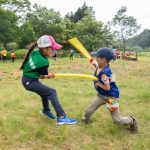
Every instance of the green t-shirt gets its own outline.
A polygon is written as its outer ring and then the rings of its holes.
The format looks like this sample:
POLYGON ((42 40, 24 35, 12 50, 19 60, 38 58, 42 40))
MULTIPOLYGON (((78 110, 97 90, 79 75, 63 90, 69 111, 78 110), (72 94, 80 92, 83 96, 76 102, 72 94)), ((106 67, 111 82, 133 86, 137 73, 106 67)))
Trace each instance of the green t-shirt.
POLYGON ((49 64, 49 63, 48 59, 41 54, 39 50, 37 50, 33 51, 30 55, 29 58, 25 64, 23 70, 23 76, 29 78, 39 78, 40 75, 37 70, 45 66, 48 66, 49 64))

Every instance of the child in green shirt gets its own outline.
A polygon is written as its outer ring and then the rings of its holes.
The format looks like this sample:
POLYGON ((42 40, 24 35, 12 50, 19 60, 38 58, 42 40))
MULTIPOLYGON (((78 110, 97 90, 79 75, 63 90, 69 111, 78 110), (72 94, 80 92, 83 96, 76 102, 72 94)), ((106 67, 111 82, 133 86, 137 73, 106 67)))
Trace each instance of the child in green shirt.
POLYGON ((59 102, 56 91, 55 89, 48 87, 40 82, 39 79, 47 79, 54 78, 54 74, 52 73, 48 73, 49 62, 48 59, 49 56, 52 56, 53 52, 53 49, 57 50, 61 49, 62 46, 56 43, 53 37, 48 35, 43 35, 45 36, 40 37, 36 43, 32 45, 27 54, 21 67, 21 68, 23 71, 22 83, 26 90, 31 91, 36 93, 41 97, 43 106, 42 113, 44 115, 51 119, 55 119, 55 117, 53 113, 51 111, 49 105, 49 100, 50 100, 56 112, 57 116, 57 123, 58 125, 69 124, 74 124, 78 121, 67 116, 64 110, 59 102), (40 48, 38 50, 34 50, 35 46, 36 47, 40 48))

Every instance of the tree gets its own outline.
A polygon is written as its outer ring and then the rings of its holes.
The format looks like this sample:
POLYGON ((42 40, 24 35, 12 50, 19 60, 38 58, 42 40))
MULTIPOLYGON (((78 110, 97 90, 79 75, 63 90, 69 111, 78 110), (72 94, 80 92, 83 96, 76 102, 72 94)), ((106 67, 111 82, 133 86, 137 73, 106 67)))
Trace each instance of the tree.
POLYGON ((105 34, 105 46, 107 47, 109 47, 112 46, 110 47, 114 46, 114 34, 111 30, 111 26, 110 22, 106 22, 108 23, 104 26, 105 34))
POLYGON ((20 28, 20 37, 19 44, 20 48, 24 48, 32 42, 34 42, 36 40, 35 37, 35 33, 31 23, 29 22, 25 22, 20 28))
POLYGON ((69 19, 68 18, 64 18, 61 23, 61 25, 62 25, 64 30, 63 33, 64 43, 67 43, 68 39, 72 38, 72 37, 76 36, 75 30, 76 24, 69 19))
POLYGON ((127 42, 129 46, 139 46, 145 49, 150 47, 150 29, 145 29, 143 32, 138 35, 134 37, 129 39, 127 42))
POLYGON ((27 18, 26 21, 30 23, 32 26, 35 33, 36 38, 37 38, 45 34, 49 34, 53 36, 58 39, 58 41, 60 40, 61 42, 61 36, 63 33, 64 29, 62 25, 62 20, 61 16, 59 12, 56 12, 52 9, 50 9, 50 10, 45 7, 42 7, 38 5, 34 5, 34 10, 27 14, 27 18))
POLYGON ((90 50, 94 50, 98 48, 103 46, 107 46, 111 45, 111 42, 113 37, 108 26, 104 25, 102 22, 98 22, 95 17, 95 13, 92 7, 87 7, 86 3, 74 13, 71 14, 71 17, 66 17, 62 18, 60 13, 55 11, 53 9, 49 9, 36 4, 31 6, 29 0, 0 0, 0 22, 1 20, 0 27, 0 47, 8 45, 8 46, 15 42, 19 48, 25 48, 27 45, 36 40, 41 36, 45 34, 49 34, 53 36, 57 39, 57 42, 61 43, 66 49, 70 46, 68 43, 68 39, 72 38, 72 37, 76 36, 81 39, 81 40, 86 46, 90 50), (23 17, 23 21, 21 23, 20 21, 23 17), (32 9, 30 11, 30 6, 32 9), (28 10, 26 13, 25 10, 28 10), (20 14, 24 13, 24 15, 20 14))
POLYGON ((29 0, 1 0, 0 5, 3 9, 10 10, 16 13, 16 12, 20 13, 24 13, 30 10, 30 8, 31 4, 29 0))
POLYGON ((18 38, 16 33, 18 33, 16 32, 20 30, 18 29, 17 24, 18 18, 14 12, 7 10, 3 10, 1 7, 0 9, 0 21, 1 19, 0 28, 0 42, 4 44, 3 45, 5 48, 7 43, 15 41, 18 38))
POLYGON ((113 26, 115 30, 115 34, 117 39, 118 40, 122 41, 124 52, 126 49, 126 45, 127 39, 128 39, 134 36, 140 28, 140 27, 141 26, 137 25, 137 21, 134 17, 130 16, 127 16, 126 14, 127 8, 123 6, 122 5, 121 9, 118 10, 116 14, 112 20, 112 26, 113 26))
POLYGON ((85 2, 84 2, 83 6, 78 8, 78 10, 74 13, 72 12, 67 14, 66 17, 67 18, 74 22, 77 22, 84 18, 86 16, 88 16, 95 17, 95 13, 93 9, 94 8, 90 6, 90 7, 87 6, 85 2))
POLYGON ((108 36, 109 32, 108 33, 108 28, 101 22, 96 21, 96 19, 91 17, 92 16, 87 16, 82 19, 82 20, 77 23, 76 22, 76 27, 75 29, 77 37, 81 40, 88 50, 93 51, 91 50, 95 50, 101 47, 106 46, 106 39, 107 41, 106 37, 108 36))
POLYGON ((31 12, 31 4, 29 0, 1 0, 0 4, 1 8, 5 9, 3 10, 8 10, 13 12, 17 15, 19 19, 18 18, 19 23, 25 22, 24 21, 26 17, 26 15, 30 10, 31 12))

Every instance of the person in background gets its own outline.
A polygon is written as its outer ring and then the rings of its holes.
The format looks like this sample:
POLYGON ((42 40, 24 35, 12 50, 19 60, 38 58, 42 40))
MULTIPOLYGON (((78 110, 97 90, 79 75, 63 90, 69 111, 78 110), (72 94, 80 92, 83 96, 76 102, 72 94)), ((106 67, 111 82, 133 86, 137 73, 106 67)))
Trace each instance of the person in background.
POLYGON ((70 51, 70 60, 73 60, 74 58, 74 50, 72 48, 70 51))
POLYGON ((5 50, 2 50, 1 54, 3 62, 6 62, 7 58, 7 50, 3 49, 5 50))
POLYGON ((12 62, 15 62, 15 53, 13 52, 11 52, 11 58, 12 62))
POLYGON ((112 50, 114 54, 114 60, 118 59, 117 58, 117 50, 115 46, 112 48, 112 50))
POLYGON ((53 55, 53 60, 56 61, 57 56, 57 52, 58 51, 54 50, 53 55))

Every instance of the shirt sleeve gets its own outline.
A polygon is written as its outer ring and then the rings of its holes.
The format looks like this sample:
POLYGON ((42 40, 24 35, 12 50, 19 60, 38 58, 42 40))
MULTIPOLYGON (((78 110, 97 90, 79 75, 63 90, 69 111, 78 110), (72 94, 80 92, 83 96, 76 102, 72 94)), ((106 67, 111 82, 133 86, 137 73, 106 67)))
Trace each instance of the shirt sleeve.
POLYGON ((43 67, 42 67, 37 70, 40 75, 48 75, 48 65, 43 67))

